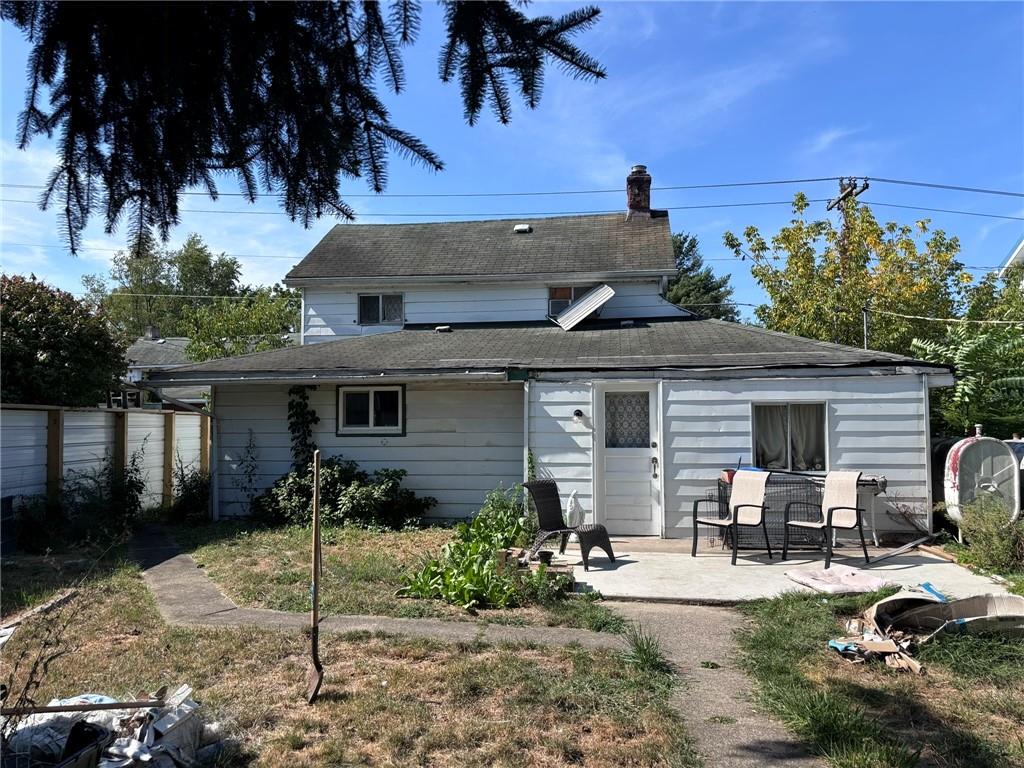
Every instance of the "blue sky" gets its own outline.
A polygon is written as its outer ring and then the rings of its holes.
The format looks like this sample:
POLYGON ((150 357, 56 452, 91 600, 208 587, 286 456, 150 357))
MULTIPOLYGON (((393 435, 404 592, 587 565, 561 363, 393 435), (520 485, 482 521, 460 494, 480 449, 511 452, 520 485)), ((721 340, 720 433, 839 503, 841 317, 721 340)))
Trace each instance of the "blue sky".
MULTIPOLYGON (((507 214, 618 209, 624 207, 624 178, 631 163, 647 163, 656 187, 859 174, 1024 192, 1024 8, 1020 3, 603 3, 600 24, 579 41, 607 67, 609 78, 596 84, 573 81, 551 67, 538 110, 517 105, 511 125, 501 126, 488 114, 472 129, 464 123, 457 86, 440 84, 435 74, 441 22, 436 7, 426 3, 420 41, 406 53, 408 89, 388 99, 395 123, 425 140, 445 160, 446 170, 436 174, 393 157, 388 194, 615 189, 606 194, 516 198, 350 198, 366 224, 432 219, 401 214, 436 212, 438 221, 472 213, 507 214)), ((276 282, 334 223, 326 219, 308 230, 282 216, 273 198, 248 207, 241 199, 188 197, 182 207, 217 213, 185 213, 169 244, 178 245, 191 232, 198 232, 214 250, 240 256, 247 282, 276 282)), ((113 250, 124 246, 125 231, 108 238, 97 220, 87 230, 83 255, 72 258, 61 245, 54 215, 28 203, 0 203, 0 260, 6 272, 32 273, 67 290, 81 291, 81 275, 106 272, 113 250)), ((27 46, 16 29, 3 24, 0 111, 0 181, 5 184, 42 184, 53 162, 53 146, 36 139, 26 152, 14 148, 15 123, 22 105, 27 46)), ((757 302, 762 297, 745 264, 732 259, 722 244, 722 233, 755 224, 771 234, 791 218, 787 205, 672 211, 672 228, 697 234, 715 272, 731 274, 738 301, 757 302)), ((1024 221, 876 207, 878 218, 909 222, 924 218, 960 238, 966 265, 997 266, 1024 232, 1024 221)), ((952 209, 1024 217, 1023 199, 876 184, 862 198, 871 202, 952 209)), ((834 195, 835 182, 795 186, 654 192, 656 208, 789 200, 798 189, 817 199, 834 195)), ((560 13, 582 3, 536 3, 531 13, 560 13)), ((2 187, 3 200, 34 199, 36 191, 2 187)), ((346 181, 347 192, 367 195, 362 181, 346 181)), ((221 191, 238 191, 233 181, 225 178, 221 191)), ((811 207, 814 214, 825 215, 824 203, 811 207)))

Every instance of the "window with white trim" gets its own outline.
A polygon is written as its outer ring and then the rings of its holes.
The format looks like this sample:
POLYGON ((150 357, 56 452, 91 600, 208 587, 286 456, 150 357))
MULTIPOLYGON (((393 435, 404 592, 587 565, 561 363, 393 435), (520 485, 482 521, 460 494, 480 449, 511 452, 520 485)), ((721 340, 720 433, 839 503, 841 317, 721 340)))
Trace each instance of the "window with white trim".
POLYGON ((402 294, 358 294, 358 325, 401 324, 404 320, 404 303, 402 294))
POLYGON ((798 471, 825 471, 827 467, 826 444, 826 403, 773 403, 753 405, 754 464, 759 468, 798 471))
POLYGON ((591 285, 585 286, 573 286, 549 287, 548 314, 552 316, 557 316, 575 301, 583 296, 596 286, 591 285))
POLYGON ((404 386, 391 386, 361 387, 338 387, 338 434, 392 434, 399 435, 404 433, 404 386))

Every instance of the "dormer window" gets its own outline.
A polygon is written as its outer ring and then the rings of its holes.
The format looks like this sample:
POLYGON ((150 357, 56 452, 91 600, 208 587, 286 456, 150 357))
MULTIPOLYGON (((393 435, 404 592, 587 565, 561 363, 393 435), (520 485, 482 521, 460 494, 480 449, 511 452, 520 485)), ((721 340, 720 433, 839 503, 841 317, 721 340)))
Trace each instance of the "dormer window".
POLYGON ((549 287, 548 315, 552 316, 556 316, 566 309, 569 305, 583 296, 596 286, 591 285, 581 286, 549 287))
POLYGON ((404 319, 403 294, 360 294, 358 298, 358 325, 401 324, 404 319))

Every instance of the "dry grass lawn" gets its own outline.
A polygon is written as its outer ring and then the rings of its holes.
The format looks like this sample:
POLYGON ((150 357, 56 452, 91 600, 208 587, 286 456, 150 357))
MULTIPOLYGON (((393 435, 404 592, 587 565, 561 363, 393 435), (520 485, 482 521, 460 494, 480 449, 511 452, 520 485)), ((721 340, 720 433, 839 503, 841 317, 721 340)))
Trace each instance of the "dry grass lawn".
MULTIPOLYGON (((367 531, 356 528, 327 528, 323 529, 324 567, 321 594, 323 611, 328 614, 361 614, 414 618, 427 617, 457 620, 481 620, 504 624, 572 626, 601 631, 621 631, 623 623, 618 616, 594 600, 567 600, 545 607, 535 606, 497 610, 480 610, 476 616, 443 601, 400 598, 395 595, 404 574, 418 567, 429 554, 436 554, 452 535, 449 529, 435 527, 408 531, 367 531)), ((310 529, 294 526, 259 528, 246 523, 228 523, 176 528, 174 536, 224 592, 238 605, 298 612, 309 610, 310 529)))
POLYGON ((739 637, 748 669, 760 683, 760 700, 835 768, 934 766, 944 768, 1016 768, 1024 765, 1024 642, 1019 638, 946 634, 920 647, 915 655, 928 669, 924 677, 892 670, 881 663, 851 664, 826 648, 827 639, 843 636, 842 619, 857 613, 880 596, 876 595, 842 598, 796 593, 745 607, 752 623, 739 637))
MULTIPOLYGON (((320 701, 310 707, 302 700, 307 670, 307 642, 298 633, 229 629, 172 628, 162 621, 135 567, 124 565, 90 583, 64 610, 71 622, 65 637, 71 652, 55 660, 35 698, 39 701, 88 691, 120 695, 188 681, 209 718, 221 720, 236 740, 237 748, 221 762, 225 765, 296 766, 694 766, 698 763, 679 717, 667 704, 674 681, 669 675, 641 670, 613 651, 455 645, 374 635, 326 636, 321 643, 327 674, 320 701)), ((5 648, 3 677, 13 672, 16 692, 26 661, 34 653, 48 620, 36 617, 19 630, 5 648)))

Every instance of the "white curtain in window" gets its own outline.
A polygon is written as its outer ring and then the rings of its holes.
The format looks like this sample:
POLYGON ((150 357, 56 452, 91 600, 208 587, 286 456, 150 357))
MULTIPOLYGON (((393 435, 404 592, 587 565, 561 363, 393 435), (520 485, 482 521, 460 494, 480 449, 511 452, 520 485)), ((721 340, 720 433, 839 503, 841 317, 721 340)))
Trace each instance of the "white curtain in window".
POLYGON ((825 471, 825 416, 823 404, 794 404, 790 406, 790 421, 792 445, 792 469, 802 471, 825 471))
POLYGON ((765 469, 788 469, 787 452, 788 441, 786 405, 758 405, 754 407, 755 465, 765 469))

